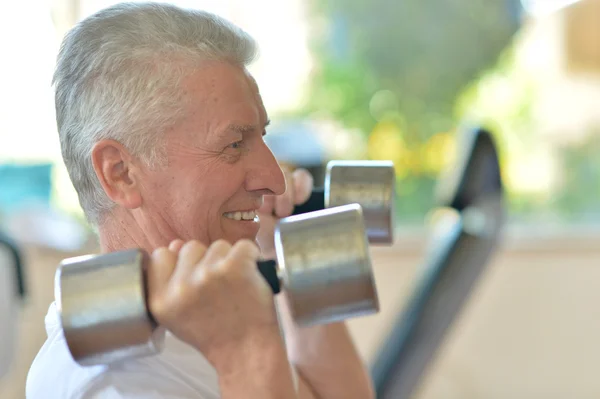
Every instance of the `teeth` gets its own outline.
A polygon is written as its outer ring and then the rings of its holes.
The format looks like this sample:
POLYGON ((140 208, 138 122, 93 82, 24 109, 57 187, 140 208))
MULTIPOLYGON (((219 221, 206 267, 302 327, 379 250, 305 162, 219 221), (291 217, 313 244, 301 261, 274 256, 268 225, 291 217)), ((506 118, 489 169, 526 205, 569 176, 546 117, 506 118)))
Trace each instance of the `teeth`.
POLYGON ((239 221, 244 220, 249 221, 251 220, 258 221, 258 218, 255 211, 251 211, 243 212, 238 211, 236 212, 228 212, 223 215, 226 217, 235 220, 239 221))

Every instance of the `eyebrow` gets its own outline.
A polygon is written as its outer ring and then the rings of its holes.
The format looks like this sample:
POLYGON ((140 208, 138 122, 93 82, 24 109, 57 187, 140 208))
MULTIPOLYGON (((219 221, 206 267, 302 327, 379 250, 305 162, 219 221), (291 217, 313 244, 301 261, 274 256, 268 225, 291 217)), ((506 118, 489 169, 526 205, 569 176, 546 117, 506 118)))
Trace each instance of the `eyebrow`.
MULTIPOLYGON (((256 125, 246 125, 230 124, 226 129, 226 131, 229 131, 242 134, 248 133, 253 131, 256 130, 256 125)), ((268 118, 265 124, 264 127, 265 128, 271 124, 271 120, 268 118)))

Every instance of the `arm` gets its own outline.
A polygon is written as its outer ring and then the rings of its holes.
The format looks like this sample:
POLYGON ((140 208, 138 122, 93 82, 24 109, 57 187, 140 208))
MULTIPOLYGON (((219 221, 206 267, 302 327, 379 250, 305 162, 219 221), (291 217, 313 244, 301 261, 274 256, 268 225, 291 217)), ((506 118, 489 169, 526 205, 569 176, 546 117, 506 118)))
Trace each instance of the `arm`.
MULTIPOLYGON (((284 297, 278 298, 278 303, 286 337, 286 344, 290 360, 296 369, 299 376, 299 383, 308 385, 315 399, 353 398, 360 399, 367 399, 375 397, 370 377, 356 349, 345 323, 335 323, 305 328, 299 328, 292 320, 284 297)), ((301 397, 307 399, 312 397, 305 395, 301 397)))
POLYGON ((262 399, 297 398, 294 388, 290 365, 281 335, 277 334, 271 337, 261 336, 251 339, 245 347, 237 347, 228 356, 226 351, 219 352, 219 358, 224 359, 213 363, 218 373, 220 391, 222 399, 237 398, 258 398, 262 399))
MULTIPOLYGON (((276 300, 284 330, 288 355, 298 375, 299 395, 302 399, 349 399, 356 398, 365 399, 374 398, 374 392, 369 374, 353 343, 352 339, 344 323, 336 323, 306 328, 298 328, 291 318, 289 308, 283 295, 279 295, 276 300)), ((286 174, 288 190, 282 196, 266 198, 259 212, 261 223, 261 231, 258 238, 264 258, 275 258, 275 252, 273 243, 274 227, 278 219, 273 214, 282 217, 291 215, 294 204, 301 204, 307 200, 312 190, 312 177, 304 170, 286 174)))

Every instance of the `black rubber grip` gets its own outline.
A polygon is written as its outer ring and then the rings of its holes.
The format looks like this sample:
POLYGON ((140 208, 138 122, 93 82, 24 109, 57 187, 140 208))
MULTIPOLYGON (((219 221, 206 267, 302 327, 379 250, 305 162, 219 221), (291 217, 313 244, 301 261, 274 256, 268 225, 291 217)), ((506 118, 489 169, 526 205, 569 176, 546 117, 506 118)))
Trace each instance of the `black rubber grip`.
POLYGON ((275 260, 266 260, 257 262, 258 268, 260 272, 263 276, 271 288, 274 294, 278 294, 281 290, 281 286, 277 271, 277 264, 275 260))
POLYGON ((292 215, 297 215, 306 213, 325 209, 325 195, 324 188, 317 188, 312 191, 311 195, 308 200, 304 203, 295 207, 292 215))

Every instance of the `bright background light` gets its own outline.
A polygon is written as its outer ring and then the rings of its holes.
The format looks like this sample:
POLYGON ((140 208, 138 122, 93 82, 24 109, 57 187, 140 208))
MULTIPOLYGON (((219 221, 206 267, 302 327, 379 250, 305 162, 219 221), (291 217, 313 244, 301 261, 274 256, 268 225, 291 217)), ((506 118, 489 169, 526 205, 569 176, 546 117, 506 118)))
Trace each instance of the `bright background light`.
POLYGON ((521 0, 523 7, 526 11, 532 15, 537 16, 547 15, 560 9, 580 1, 581 0, 521 0))
MULTIPOLYGON (((53 173, 55 199, 58 207, 80 214, 78 200, 62 161, 56 128, 53 93, 51 81, 57 53, 64 33, 70 28, 64 18, 69 18, 55 11, 62 4, 51 0, 7 1, 0 15, 0 35, 3 54, 0 64, 0 162, 52 162, 56 166, 53 173)), ((251 2, 242 0, 176 0, 169 2, 182 7, 202 9, 219 15, 233 22, 248 32, 260 45, 260 58, 249 68, 259 84, 266 108, 272 116, 280 112, 295 108, 303 96, 308 80, 311 63, 307 42, 308 33, 303 0, 255 0, 251 2)), ((101 9, 120 2, 116 0, 81 0, 77 21, 101 9)))

